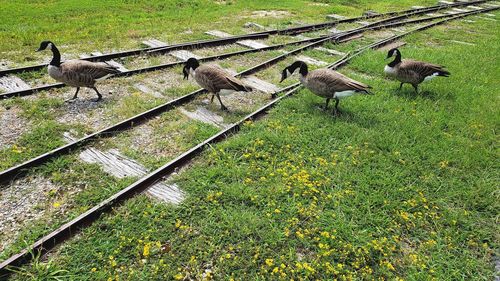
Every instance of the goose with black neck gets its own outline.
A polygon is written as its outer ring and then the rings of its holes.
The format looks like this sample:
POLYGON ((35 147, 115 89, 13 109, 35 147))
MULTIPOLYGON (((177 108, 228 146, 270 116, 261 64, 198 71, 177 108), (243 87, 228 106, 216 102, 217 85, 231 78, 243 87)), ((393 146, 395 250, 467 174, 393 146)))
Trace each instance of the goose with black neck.
POLYGON ((59 50, 52 41, 42 41, 37 51, 42 51, 48 49, 52 51, 53 56, 51 61, 48 66, 48 73, 50 77, 69 86, 76 87, 76 91, 73 97, 69 101, 75 100, 81 87, 85 87, 93 89, 97 94, 98 98, 93 101, 98 101, 102 99, 102 96, 95 86, 96 82, 100 81, 120 72, 117 68, 106 63, 102 62, 92 62, 81 60, 72 60, 61 63, 61 56, 59 50))
POLYGON ((221 106, 221 110, 228 111, 227 107, 221 102, 220 93, 245 92, 250 92, 254 90, 247 85, 246 85, 240 80, 234 77, 225 70, 215 65, 206 64, 200 65, 199 61, 195 58, 189 58, 186 62, 183 69, 184 79, 188 79, 190 74, 198 84, 212 94, 211 101, 212 103, 215 95, 219 101, 221 106))
POLYGON ((395 48, 388 51, 387 59, 395 56, 394 60, 385 66, 384 71, 387 75, 401 82, 399 89, 402 90, 403 84, 408 83, 412 85, 416 93, 418 93, 418 85, 425 81, 428 81, 438 76, 447 77, 451 74, 443 68, 445 67, 435 64, 413 60, 402 60, 401 52, 396 48, 395 48))
POLYGON ((294 63, 287 67, 282 71, 282 75, 280 83, 289 77, 298 69, 300 82, 307 88, 315 94, 326 99, 325 110, 328 109, 328 105, 331 99, 335 99, 336 102, 333 110, 333 114, 338 115, 340 112, 338 108, 340 100, 358 94, 372 94, 368 91, 371 87, 363 83, 354 80, 342 74, 330 69, 325 68, 314 70, 309 72, 307 64, 302 61, 295 61, 294 63))

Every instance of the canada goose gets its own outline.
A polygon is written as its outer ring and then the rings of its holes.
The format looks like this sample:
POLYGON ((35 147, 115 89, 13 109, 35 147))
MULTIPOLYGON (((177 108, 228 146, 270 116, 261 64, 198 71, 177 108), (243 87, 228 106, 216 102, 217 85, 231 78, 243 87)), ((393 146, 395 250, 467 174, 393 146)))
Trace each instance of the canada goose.
POLYGON ((107 64, 103 62, 92 62, 81 60, 72 60, 61 63, 61 58, 60 53, 55 44, 50 41, 42 41, 37 52, 42 51, 48 48, 52 51, 53 57, 48 67, 48 74, 54 79, 67 85, 77 88, 73 97, 69 101, 76 99, 80 88, 81 87, 92 88, 97 93, 98 97, 95 101, 101 100, 102 96, 95 86, 95 83, 119 72, 116 67, 107 64))
POLYGON ((423 82, 430 80, 437 76, 449 77, 450 72, 446 71, 443 66, 420 61, 410 60, 401 60, 401 52, 396 48, 389 50, 386 60, 394 56, 396 57, 392 62, 385 66, 384 71, 385 73, 401 82, 399 89, 400 91, 404 83, 408 83, 412 85, 416 93, 418 93, 418 85, 423 82))
POLYGON ((220 93, 223 92, 230 93, 236 91, 250 92, 253 90, 238 79, 234 77, 226 71, 219 67, 214 65, 200 65, 198 60, 195 58, 188 58, 183 69, 184 79, 188 79, 190 73, 198 84, 209 92, 212 93, 211 102, 213 102, 214 95, 217 97, 221 105, 221 110, 227 110, 227 107, 221 102, 220 93))
POLYGON ((293 74, 296 69, 299 68, 300 80, 303 85, 317 95, 326 98, 326 103, 325 108, 327 110, 330 99, 335 99, 336 103, 333 111, 334 115, 339 113, 338 106, 340 99, 342 99, 353 95, 362 93, 367 94, 372 94, 368 91, 371 87, 360 82, 354 80, 330 69, 319 69, 309 72, 307 64, 302 61, 296 61, 282 71, 282 77, 280 83, 288 77, 293 74))

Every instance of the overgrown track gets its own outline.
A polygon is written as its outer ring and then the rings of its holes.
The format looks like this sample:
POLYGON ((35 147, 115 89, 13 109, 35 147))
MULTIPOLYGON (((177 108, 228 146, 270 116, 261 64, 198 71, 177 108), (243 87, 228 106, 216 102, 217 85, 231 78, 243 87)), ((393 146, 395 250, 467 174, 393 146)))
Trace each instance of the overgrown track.
MULTIPOLYGON (((479 4, 487 2, 489 0, 479 0, 468 2, 460 2, 444 5, 438 5, 429 7, 384 13, 380 14, 352 18, 316 24, 313 24, 283 29, 277 29, 218 39, 204 40, 192 42, 180 43, 164 47, 145 48, 118 52, 84 58, 84 60, 95 61, 104 61, 112 59, 139 55, 145 52, 166 52, 184 49, 193 49, 211 46, 223 45, 236 42, 240 40, 253 39, 261 39, 273 35, 293 35, 331 27, 341 23, 349 23, 365 19, 384 17, 390 17, 400 15, 405 15, 412 12, 419 12, 426 13, 456 7, 479 4)), ((25 72, 36 71, 42 69, 48 65, 47 63, 37 65, 8 69, 4 70, 0 70, 0 77, 10 74, 15 74, 25 72)))
MULTIPOLYGON (((331 22, 285 29, 268 31, 219 39, 200 41, 189 43, 185 43, 164 47, 140 49, 143 51, 136 50, 87 58, 89 60, 103 60, 140 54, 145 52, 149 54, 160 52, 167 52, 182 49, 192 49, 211 46, 231 44, 243 39, 254 39, 265 38, 269 36, 278 34, 293 35, 329 27, 341 23, 347 23, 356 21, 362 19, 389 16, 389 18, 375 22, 361 28, 355 29, 360 31, 369 29, 375 26, 403 19, 411 16, 415 16, 450 8, 461 6, 476 5, 488 2, 487 0, 481 0, 470 2, 459 2, 451 4, 394 12, 368 17, 359 17, 331 22)), ((282 44, 275 45, 264 48, 245 50, 226 54, 203 58, 204 61, 226 58, 243 54, 274 50, 293 45, 302 44, 329 37, 325 36, 308 39, 282 44)), ((16 91, 0 94, 0 99, 31 95, 41 91, 65 87, 64 83, 55 83, 47 85, 16 91)), ((170 63, 147 67, 123 72, 114 76, 128 76, 146 72, 161 70, 173 67, 183 63, 183 62, 170 63)), ((453 15, 445 15, 441 17, 449 17, 453 15)), ((440 17, 432 17, 437 20, 440 17)))
MULTIPOLYGON (((110 136, 122 131, 138 125, 160 114, 191 101, 197 96, 205 92, 203 89, 198 90, 165 103, 147 111, 139 114, 113 125, 53 150, 26 161, 20 164, 0 172, 0 184, 10 181, 25 174, 29 169, 42 164, 53 158, 69 152, 99 138, 110 136)), ((303 43, 309 43, 284 54, 261 63, 251 68, 237 74, 238 77, 250 75, 267 68, 290 56, 298 53, 310 48, 321 45, 328 41, 339 43, 349 39, 354 35, 367 31, 418 23, 445 18, 452 18, 459 14, 468 15, 477 11, 466 12, 449 15, 422 18, 413 20, 403 20, 410 16, 419 15, 423 9, 418 9, 417 11, 413 10, 406 15, 399 15, 378 21, 363 27, 353 29, 339 34, 308 39, 299 41, 303 43)), ((206 58, 202 60, 208 60, 218 58, 224 58, 234 55, 234 53, 230 53, 206 58)), ((177 62, 155 67, 163 67, 181 64, 184 62, 177 62)), ((256 50, 246 50, 235 53, 261 51, 261 48, 256 50)), ((127 75, 126 71, 119 75, 127 75)), ((274 45, 269 48, 279 48, 274 45)), ((298 41, 290 43, 299 44, 298 41)), ((149 71, 143 69, 142 71, 149 71)))
MULTIPOLYGON (((218 142, 239 131, 242 124, 246 121, 256 119, 267 113, 270 108, 271 108, 283 99, 292 95, 300 88, 300 84, 296 83, 280 91, 283 95, 260 108, 234 124, 202 142, 163 166, 137 181, 94 207, 36 242, 28 248, 11 257, 0 265, 0 276, 4 276, 9 274, 8 267, 21 265, 27 262, 32 258, 31 254, 44 253, 50 250, 99 218, 103 213, 107 212, 125 200, 132 197, 189 162, 201 152, 206 147, 211 144, 218 142)), ((427 29, 446 22, 475 14, 496 10, 499 7, 494 7, 475 11, 458 14, 448 18, 422 26, 402 34, 386 38, 358 49, 342 58, 336 62, 327 67, 335 69, 347 64, 351 60, 370 48, 377 48, 382 46, 409 34, 427 29)))

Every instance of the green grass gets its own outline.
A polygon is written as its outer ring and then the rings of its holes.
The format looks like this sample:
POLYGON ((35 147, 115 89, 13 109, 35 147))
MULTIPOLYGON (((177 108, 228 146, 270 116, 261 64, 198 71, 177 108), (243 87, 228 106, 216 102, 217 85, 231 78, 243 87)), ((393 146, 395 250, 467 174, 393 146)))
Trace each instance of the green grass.
POLYGON ((203 153, 191 167, 182 173, 176 181, 188 195, 186 201, 177 207, 154 202, 143 196, 132 199, 94 224, 51 256, 60 269, 80 280, 124 279, 131 280, 209 279, 220 280, 271 280, 278 279, 311 280, 349 279, 460 280, 491 280, 494 275, 492 257, 498 250, 498 156, 496 131, 499 124, 496 77, 499 71, 499 45, 500 33, 496 23, 477 19, 475 24, 458 23, 432 29, 405 39, 408 45, 402 49, 403 56, 445 64, 453 75, 448 79, 437 79, 422 85, 420 94, 415 95, 410 87, 395 91, 399 84, 381 76, 386 52, 370 51, 341 71, 371 85, 376 95, 352 98, 341 102, 343 116, 336 118, 317 108, 324 101, 305 90, 279 104, 264 120, 246 124, 241 133, 203 153), (433 44, 428 38, 452 39, 473 42, 474 47, 451 43, 433 44), (375 77, 368 81, 360 73, 375 77), (473 29, 475 33, 472 37, 466 32, 473 29))
MULTIPOLYGON (((397 1, 343 1, 342 5, 331 0, 331 6, 313 6, 310 1, 298 0, 282 1, 278 0, 226 1, 194 0, 196 1, 176 0, 161 1, 157 0, 145 2, 137 1, 121 1, 115 0, 98 3, 86 0, 72 1, 55 1, 41 2, 11 1, 1 0, 0 29, 0 52, 12 52, 8 59, 14 62, 26 64, 35 58, 40 58, 43 54, 33 53, 42 40, 51 40, 61 46, 62 53, 72 53, 110 50, 115 48, 124 49, 140 47, 142 40, 152 37, 169 42, 189 41, 208 37, 202 33, 209 29, 219 29, 235 33, 242 33, 241 28, 245 22, 252 21, 264 25, 280 26, 292 17, 294 21, 315 22, 322 21, 327 13, 338 13, 355 16, 364 10, 372 9, 383 11, 406 8, 415 2, 411 0, 397 1), (291 16, 280 18, 267 17, 259 18, 249 18, 253 10, 284 10, 290 12, 291 16), (193 33, 183 33, 190 29, 193 33)), ((427 0, 418 4, 434 5, 435 1, 427 0)))
POLYGON ((0 149, 0 157, 2 160, 0 163, 0 170, 4 170, 21 162, 39 155, 45 152, 58 147, 64 144, 62 137, 62 132, 69 130, 69 127, 54 122, 49 120, 49 121, 39 124, 29 132, 23 134, 15 145, 0 149))
MULTIPOLYGON (((23 268, 12 280, 44 280, 62 275, 71 280, 169 280, 173 279, 256 280, 284 279, 305 280, 355 279, 454 280, 491 280, 493 275, 492 255, 498 255, 498 150, 497 131, 499 123, 496 77, 499 72, 499 30, 496 22, 472 18, 476 23, 455 23, 406 38, 403 56, 445 64, 453 74, 449 79, 437 79, 423 85, 421 94, 415 95, 409 86, 400 92, 394 90, 400 85, 381 76, 386 52, 370 51, 340 71, 373 86, 375 95, 344 100, 339 105, 345 114, 336 118, 318 108, 324 101, 305 90, 282 102, 263 120, 246 124, 241 133, 207 151, 175 180, 188 196, 179 207, 156 202, 142 195, 129 200, 49 256, 23 268), (448 40, 468 41, 477 46, 456 45, 448 40)), ((153 37, 171 42, 204 38, 203 31, 216 28, 237 34, 245 21, 284 26, 296 21, 321 21, 327 13, 358 15, 367 8, 382 11, 435 2, 395 1, 341 1, 326 7, 309 5, 306 1, 226 1, 222 6, 210 1, 153 1, 146 4, 138 1, 108 1, 104 10, 99 4, 80 1, 59 1, 30 4, 2 1, 0 49, 11 53, 15 50, 27 55, 8 57, 15 62, 32 62, 32 50, 50 34, 65 45, 64 51, 75 52, 139 46, 142 37, 153 37), (241 17, 263 9, 288 10, 293 16, 280 19, 267 18, 253 19, 241 17), (191 17, 193 4, 202 11, 191 17), (57 15, 73 18, 71 22, 63 21, 57 15), (180 34, 190 27, 195 34, 180 34)), ((0 254, 2 260, 32 241, 134 181, 130 178, 120 180, 105 174, 98 166, 79 163, 75 155, 67 155, 31 172, 49 178, 59 189, 52 200, 64 206, 64 214, 56 208, 21 234, 13 245, 0 254), (67 194, 74 189, 81 190, 75 195, 67 194)), ((156 138, 155 146, 169 155, 149 155, 131 146, 135 130, 98 142, 101 149, 113 147, 153 169, 215 132, 215 128, 198 122, 187 122, 173 111, 149 123, 156 138)), ((62 144, 61 134, 73 126, 55 122, 63 101, 43 95, 39 100, 15 99, 1 102, 4 107, 17 106, 34 127, 16 142, 16 146, 0 151, 1 165, 7 167, 62 144)), ((142 98, 132 92, 107 108, 106 115, 120 119, 158 105, 159 99, 149 96, 142 98)), ((243 71, 248 60, 261 60, 265 54, 220 62, 224 66, 243 71)), ((173 88, 166 84, 163 93, 169 97, 192 91, 194 86, 186 84, 173 88)), ((260 73, 259 77, 279 80, 279 71, 289 62, 282 62, 275 68, 260 73)), ((346 50, 359 46, 366 38, 331 48, 346 50)), ((222 115, 231 122, 245 113, 239 111, 222 115)), ((335 59, 311 50, 308 55, 328 61, 335 59)), ((89 131, 83 124, 76 132, 89 131)), ((291 77, 283 85, 297 81, 291 77)), ((22 78, 40 78, 38 74, 22 78)))

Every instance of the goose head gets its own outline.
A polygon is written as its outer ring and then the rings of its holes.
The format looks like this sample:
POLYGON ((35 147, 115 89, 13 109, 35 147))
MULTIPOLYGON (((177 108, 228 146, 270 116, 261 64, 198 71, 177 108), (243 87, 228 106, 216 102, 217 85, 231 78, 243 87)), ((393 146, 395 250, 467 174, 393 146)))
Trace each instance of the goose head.
POLYGON ((401 57, 401 52, 396 48, 394 48, 390 50, 389 49, 386 59, 388 59, 394 56, 399 57, 397 56, 401 57))
POLYGON ((39 48, 35 51, 39 52, 47 49, 53 50, 51 49, 56 45, 50 41, 42 41, 40 44, 39 48))
POLYGON ((183 69, 184 78, 185 80, 188 79, 190 73, 200 66, 199 61, 195 58, 189 58, 186 62, 183 69))
POLYGON ((295 61, 294 63, 284 69, 283 69, 281 78, 280 83, 286 79, 290 76, 295 72, 297 68, 299 68, 299 72, 302 76, 306 76, 308 72, 308 68, 306 63, 302 61, 295 61))

